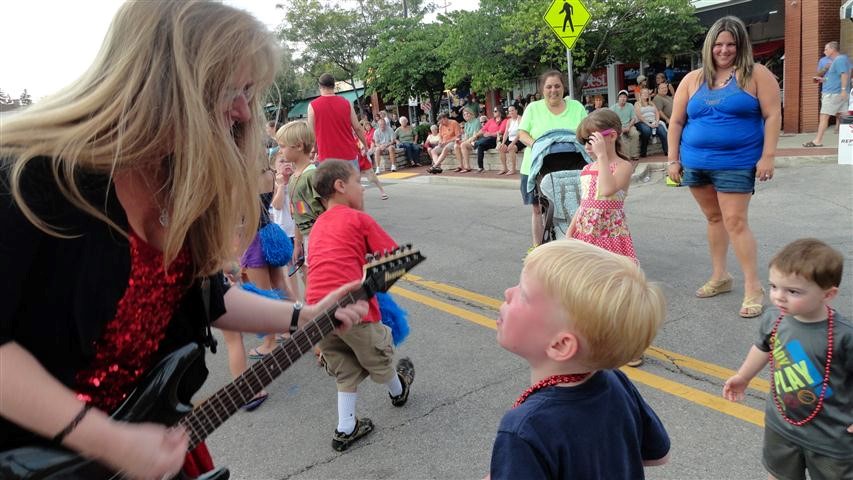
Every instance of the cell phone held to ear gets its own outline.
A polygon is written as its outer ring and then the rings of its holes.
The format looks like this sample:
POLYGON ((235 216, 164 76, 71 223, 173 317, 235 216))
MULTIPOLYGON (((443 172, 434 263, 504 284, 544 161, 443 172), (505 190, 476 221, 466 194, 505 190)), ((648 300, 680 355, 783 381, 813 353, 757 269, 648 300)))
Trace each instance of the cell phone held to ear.
POLYGON ((289 266, 288 271, 288 277, 292 276, 303 266, 305 261, 305 258, 306 257, 302 256, 298 258, 296 262, 289 266))

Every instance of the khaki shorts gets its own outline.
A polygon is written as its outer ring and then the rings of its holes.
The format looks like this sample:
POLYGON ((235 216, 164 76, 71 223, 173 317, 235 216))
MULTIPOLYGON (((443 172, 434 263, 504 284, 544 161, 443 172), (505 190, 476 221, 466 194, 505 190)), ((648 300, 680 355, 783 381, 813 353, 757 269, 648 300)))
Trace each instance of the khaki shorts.
POLYGON ((762 463, 767 471, 779 480, 806 480, 806 471, 808 471, 810 480, 837 480, 853 478, 853 459, 847 460, 829 457, 804 448, 792 442, 769 428, 765 427, 762 463))
POLYGON ((847 107, 847 103, 845 99, 843 99, 840 93, 833 93, 831 94, 823 94, 821 98, 821 103, 820 114, 833 116, 839 113, 845 112, 847 107))
POLYGON ((384 384, 390 381, 396 373, 393 367, 393 360, 394 350, 392 344, 392 337, 390 329, 380 322, 360 323, 341 335, 333 334, 321 341, 319 345, 325 360, 327 372, 336 378, 338 391, 347 392, 355 392, 359 384, 369 375, 373 381, 379 384, 384 384))

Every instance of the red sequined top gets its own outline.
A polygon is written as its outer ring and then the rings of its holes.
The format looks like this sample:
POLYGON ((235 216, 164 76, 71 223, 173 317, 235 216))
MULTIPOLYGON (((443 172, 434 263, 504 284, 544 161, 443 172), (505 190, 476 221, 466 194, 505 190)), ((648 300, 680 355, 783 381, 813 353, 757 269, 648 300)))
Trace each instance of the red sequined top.
POLYGON ((157 360, 154 355, 157 351, 181 299, 190 287, 192 279, 191 258, 188 249, 183 248, 166 273, 163 267, 162 253, 148 244, 131 231, 129 238, 131 266, 127 289, 118 304, 115 317, 105 325, 101 338, 96 341, 95 348, 96 354, 89 366, 77 373, 75 389, 79 398, 107 412, 115 410, 131 392, 137 381, 157 360))

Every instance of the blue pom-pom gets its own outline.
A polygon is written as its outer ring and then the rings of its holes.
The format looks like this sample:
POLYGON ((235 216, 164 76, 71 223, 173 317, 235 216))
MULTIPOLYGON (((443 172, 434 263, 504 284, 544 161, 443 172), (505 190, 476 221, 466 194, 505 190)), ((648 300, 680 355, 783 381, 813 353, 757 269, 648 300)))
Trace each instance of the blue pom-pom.
POLYGON ((407 337, 410 331, 409 325, 407 319, 407 312, 396 304, 390 294, 381 292, 376 294, 382 322, 391 329, 394 346, 399 346, 407 337))
POLYGON ((277 224, 269 223, 260 229, 257 234, 259 238, 263 254, 268 264, 272 266, 279 267, 286 265, 291 260, 293 253, 293 242, 277 224))
MULTIPOLYGON (((258 295, 276 300, 284 300, 288 297, 281 291, 276 289, 265 290, 258 287, 254 284, 250 282, 246 282, 241 284, 240 285, 242 289, 247 291, 258 295)), ((257 334, 258 338, 263 338, 267 334, 261 334, 257 334)))

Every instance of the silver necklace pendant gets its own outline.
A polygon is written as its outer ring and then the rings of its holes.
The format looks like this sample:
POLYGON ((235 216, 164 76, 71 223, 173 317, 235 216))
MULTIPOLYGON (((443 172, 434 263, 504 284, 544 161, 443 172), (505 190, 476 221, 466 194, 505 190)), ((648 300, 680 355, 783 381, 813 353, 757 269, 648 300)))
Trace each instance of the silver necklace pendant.
POLYGON ((160 214, 159 219, 159 223, 160 223, 162 227, 167 227, 169 224, 169 216, 168 211, 164 208, 162 208, 160 214))

